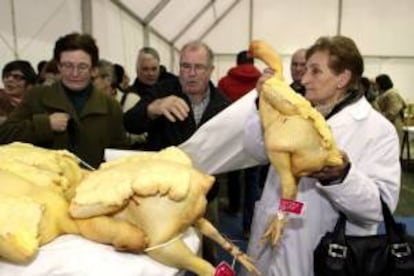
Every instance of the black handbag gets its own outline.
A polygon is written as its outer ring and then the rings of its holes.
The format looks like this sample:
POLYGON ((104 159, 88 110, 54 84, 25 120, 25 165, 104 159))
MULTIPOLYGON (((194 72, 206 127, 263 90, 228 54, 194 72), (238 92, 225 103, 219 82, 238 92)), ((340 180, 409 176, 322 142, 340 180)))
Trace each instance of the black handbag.
POLYGON ((414 276, 414 238, 406 234, 405 225, 400 223, 396 223, 386 203, 381 199, 386 234, 382 234, 366 236, 353 236, 345 235, 345 229, 346 219, 345 215, 341 212, 333 232, 329 232, 324 235, 316 248, 314 252, 314 272, 315 276, 414 276))

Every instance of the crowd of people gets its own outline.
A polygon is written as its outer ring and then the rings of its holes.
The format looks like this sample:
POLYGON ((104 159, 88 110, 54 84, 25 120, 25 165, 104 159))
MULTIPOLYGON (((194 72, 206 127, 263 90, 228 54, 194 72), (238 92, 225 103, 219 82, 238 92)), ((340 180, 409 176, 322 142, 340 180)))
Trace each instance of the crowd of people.
MULTIPOLYGON (((68 149, 95 169, 104 161, 104 148, 158 150, 184 142, 194 134, 199 127, 228 106, 256 87, 258 91, 271 74, 271 70, 259 71, 245 50, 238 54, 235 66, 215 85, 211 79, 214 68, 214 53, 208 45, 200 41, 192 41, 185 44, 179 54, 179 71, 177 76, 169 72, 162 66, 156 49, 147 46, 139 50, 136 63, 136 77, 132 84, 123 66, 101 58, 94 38, 88 34, 70 33, 56 40, 52 60, 38 64, 38 74, 27 60, 14 60, 3 66, 2 75, 4 89, 0 90, 0 144, 20 141, 51 149, 68 149)), ((262 166, 240 171, 231 172, 227 175, 230 212, 237 212, 243 203, 243 229, 249 241, 248 252, 263 275, 312 275, 312 253, 322 235, 332 229, 340 211, 350 220, 349 233, 357 235, 373 235, 381 218, 381 198, 394 210, 397 204, 400 186, 399 139, 406 104, 388 75, 381 74, 373 80, 363 77, 364 66, 362 56, 352 39, 343 36, 321 37, 308 48, 300 48, 292 55, 291 64, 292 88, 307 99, 325 118, 332 129, 334 137, 343 154, 343 166, 328 167, 300 179, 298 199, 305 204, 308 211, 288 224, 277 249, 262 244, 260 240, 269 221, 277 213, 280 192, 278 172, 271 168, 263 145, 263 133, 256 104, 252 104, 251 110, 241 110, 249 113, 245 134, 245 149, 260 162, 262 166), (241 181, 245 184, 245 197, 241 199, 241 181), (260 182, 260 174, 266 173, 264 186, 260 182)), ((216 182, 208 195, 207 218, 217 225, 218 207, 217 197, 220 184, 216 182)), ((211 243, 204 241, 203 257, 217 265, 217 252, 211 243)))

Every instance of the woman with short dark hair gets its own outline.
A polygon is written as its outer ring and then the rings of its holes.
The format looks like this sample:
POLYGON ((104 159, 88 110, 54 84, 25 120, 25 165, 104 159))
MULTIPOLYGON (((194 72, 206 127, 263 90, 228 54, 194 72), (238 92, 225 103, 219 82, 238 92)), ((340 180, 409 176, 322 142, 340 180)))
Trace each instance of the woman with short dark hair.
POLYGON ((39 85, 27 92, 21 103, 10 115, 8 119, 0 128, 0 143, 8 143, 14 141, 28 142, 38 146, 54 149, 67 149, 94 167, 98 167, 104 159, 104 148, 122 148, 127 146, 126 134, 123 126, 122 111, 119 105, 114 98, 97 89, 92 82, 92 77, 99 60, 98 49, 94 39, 87 34, 72 33, 61 37, 56 42, 54 52, 54 58, 61 76, 60 80, 49 86, 39 85))
MULTIPOLYGON (((359 84, 363 71, 363 59, 353 40, 344 36, 320 37, 307 51, 306 72, 301 80, 307 92, 305 96, 324 117, 331 128, 336 144, 343 152, 341 165, 333 166, 325 166, 322 170, 298 179, 298 191, 296 200, 304 204, 303 214, 290 214, 277 246, 263 244, 262 238, 270 222, 277 216, 288 216, 287 212, 282 213, 280 205, 281 195, 281 173, 270 167, 261 199, 256 204, 247 254, 255 260, 255 264, 263 275, 274 276, 313 276, 313 253, 321 238, 327 232, 333 230, 340 211, 347 216, 347 234, 360 236, 376 234, 379 223, 382 221, 381 196, 391 210, 395 210, 399 195, 401 170, 399 160, 399 148, 397 135, 393 127, 385 118, 375 111, 359 90, 359 84)), ((252 103, 252 111, 246 123, 244 140, 246 150, 256 159, 265 163, 269 161, 264 147, 263 132, 256 105, 252 103)), ((297 133, 291 133, 290 140, 300 140, 297 133)), ((273 133, 276 137, 281 128, 275 128, 273 133)), ((270 76, 264 75, 259 84, 270 76)), ((297 158, 302 158, 299 153, 295 153, 297 158)), ((290 119, 286 115, 285 122, 290 119)))

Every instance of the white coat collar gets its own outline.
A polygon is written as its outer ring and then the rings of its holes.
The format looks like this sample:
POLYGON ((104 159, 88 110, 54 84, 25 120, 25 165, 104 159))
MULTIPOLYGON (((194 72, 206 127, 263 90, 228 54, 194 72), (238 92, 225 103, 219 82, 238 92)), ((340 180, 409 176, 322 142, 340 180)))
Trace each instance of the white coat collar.
POLYGON ((351 118, 356 121, 358 121, 365 120, 368 116, 370 112, 372 109, 372 107, 365 97, 362 97, 354 103, 344 108, 339 112, 330 118, 328 121, 330 126, 336 126, 344 124, 349 123, 351 122, 350 118, 351 118))

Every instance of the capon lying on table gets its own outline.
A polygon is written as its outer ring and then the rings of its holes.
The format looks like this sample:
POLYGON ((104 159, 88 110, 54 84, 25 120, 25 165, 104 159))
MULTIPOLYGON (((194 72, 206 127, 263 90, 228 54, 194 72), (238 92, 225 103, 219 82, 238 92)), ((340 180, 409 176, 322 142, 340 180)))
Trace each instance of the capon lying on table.
POLYGON ((98 170, 90 172, 79 168, 77 157, 64 150, 49 150, 18 142, 0 147, 0 257, 12 262, 27 263, 34 259, 39 248, 62 234, 78 234, 84 237, 101 243, 110 244, 120 251, 144 253, 163 264, 191 271, 200 275, 214 275, 216 269, 209 263, 193 253, 181 239, 181 235, 191 226, 195 226, 201 233, 214 240, 235 257, 250 271, 259 274, 250 259, 234 245, 223 237, 203 216, 207 204, 206 195, 214 181, 214 177, 202 173, 192 167, 192 162, 186 154, 174 146, 158 152, 133 155, 103 164, 98 170))

